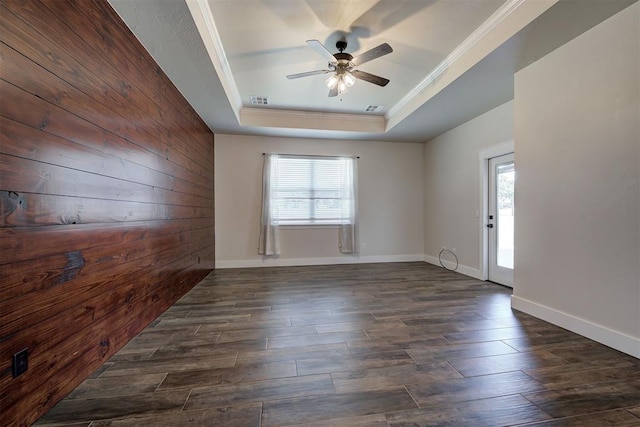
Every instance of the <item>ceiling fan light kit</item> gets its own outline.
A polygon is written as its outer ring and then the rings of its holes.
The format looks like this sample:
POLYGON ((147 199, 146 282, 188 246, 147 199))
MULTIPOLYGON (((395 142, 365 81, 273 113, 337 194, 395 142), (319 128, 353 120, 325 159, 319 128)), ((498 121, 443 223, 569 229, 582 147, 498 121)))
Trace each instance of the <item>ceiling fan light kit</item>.
POLYGON ((326 81, 327 86, 330 90, 334 90, 337 86, 338 94, 340 95, 347 91, 347 89, 353 86, 356 80, 356 79, 351 72, 344 70, 337 70, 335 74, 331 75, 326 81))
POLYGON ((339 53, 333 54, 318 40, 307 40, 307 45, 314 49, 329 61, 327 69, 287 75, 287 79, 293 79, 321 74, 334 73, 326 80, 326 84, 329 89, 329 97, 333 97, 344 94, 348 88, 352 87, 357 79, 363 80, 377 85, 383 87, 389 83, 388 79, 358 70, 354 70, 357 66, 392 52, 393 50, 388 43, 384 43, 355 57, 350 54, 342 52, 347 48, 347 42, 343 40, 338 41, 336 44, 339 53))

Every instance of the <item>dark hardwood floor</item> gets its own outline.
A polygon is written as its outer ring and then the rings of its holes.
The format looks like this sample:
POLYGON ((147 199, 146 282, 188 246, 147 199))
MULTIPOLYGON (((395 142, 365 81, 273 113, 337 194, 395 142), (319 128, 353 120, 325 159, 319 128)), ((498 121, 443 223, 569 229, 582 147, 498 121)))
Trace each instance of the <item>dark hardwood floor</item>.
POLYGON ((511 290, 423 263, 352 265, 222 270, 214 271, 38 421, 37 425, 100 426, 321 426, 500 426, 513 425, 544 426, 640 426, 640 360, 509 308, 511 290))

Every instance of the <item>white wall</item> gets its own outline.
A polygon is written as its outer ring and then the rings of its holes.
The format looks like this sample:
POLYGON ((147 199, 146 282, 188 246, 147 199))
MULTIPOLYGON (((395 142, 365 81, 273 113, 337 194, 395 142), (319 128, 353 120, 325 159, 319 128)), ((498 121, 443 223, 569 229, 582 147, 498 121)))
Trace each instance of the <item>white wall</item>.
POLYGON ((460 265, 457 271, 475 277, 480 277, 480 218, 479 205, 480 191, 479 150, 512 140, 513 136, 513 102, 508 102, 426 143, 424 155, 425 173, 425 235, 425 261, 438 264, 438 255, 442 247, 455 248, 460 265))
POLYGON ((639 29, 640 5, 636 3, 516 74, 515 85, 515 150, 517 170, 516 190, 516 264, 513 306, 640 358, 640 212, 639 55, 639 29))
POLYGON ((216 134, 215 155, 216 263, 217 268, 287 265, 395 261, 414 261, 423 259, 424 184, 423 144, 387 142, 302 139, 216 134), (262 152, 300 154, 359 155, 359 195, 361 252, 357 256, 339 253, 337 228, 294 228, 280 227, 281 253, 280 258, 263 257, 257 254, 260 212, 262 152))

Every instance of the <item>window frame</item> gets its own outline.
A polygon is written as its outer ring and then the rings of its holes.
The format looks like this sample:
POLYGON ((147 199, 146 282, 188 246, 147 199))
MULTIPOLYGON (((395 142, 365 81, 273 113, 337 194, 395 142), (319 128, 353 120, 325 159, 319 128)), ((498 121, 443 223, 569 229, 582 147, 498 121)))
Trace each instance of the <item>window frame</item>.
MULTIPOLYGON (((277 204, 276 199, 273 194, 278 192, 279 188, 277 185, 278 179, 273 176, 274 170, 282 166, 278 161, 282 159, 292 160, 312 160, 309 173, 309 177, 311 184, 305 191, 309 191, 310 196, 302 200, 318 200, 312 197, 315 192, 327 191, 326 188, 318 188, 315 184, 316 175, 313 170, 317 165, 315 161, 330 160, 340 162, 349 159, 356 159, 359 157, 351 156, 324 155, 286 154, 277 154, 276 161, 272 163, 271 176, 271 186, 270 190, 271 198, 271 208, 272 224, 280 227, 291 228, 337 228, 346 224, 342 212, 339 217, 325 220, 314 218, 315 208, 314 203, 310 203, 307 217, 299 220, 291 219, 287 219, 283 220, 278 218, 277 209, 274 209, 277 204)), ((342 195, 345 190, 341 184, 339 188, 329 189, 337 192, 342 195)), ((332 198, 342 204, 345 198, 341 197, 332 198)), ((354 192, 353 182, 347 191, 354 192)), ((349 214, 353 213, 354 208, 351 205, 349 214)), ((339 169, 343 166, 338 165, 339 169)))

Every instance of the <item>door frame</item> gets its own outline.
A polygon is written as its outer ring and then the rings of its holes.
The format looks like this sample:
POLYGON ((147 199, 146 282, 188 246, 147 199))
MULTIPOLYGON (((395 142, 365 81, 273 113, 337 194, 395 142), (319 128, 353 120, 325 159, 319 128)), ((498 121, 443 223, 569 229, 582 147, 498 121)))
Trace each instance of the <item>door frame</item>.
POLYGON ((502 143, 484 148, 478 151, 479 165, 479 196, 479 208, 476 216, 478 220, 479 240, 479 279, 487 282, 489 273, 489 234, 486 225, 488 220, 489 188, 489 159, 508 154, 514 153, 514 140, 512 139, 502 143))
MULTIPOLYGON (((491 229, 487 224, 488 239, 489 243, 488 248, 489 263, 488 268, 488 280, 513 288, 514 268, 504 267, 499 264, 499 255, 498 251, 500 247, 499 239, 503 226, 501 222, 501 217, 498 204, 499 197, 498 192, 499 175, 498 168, 505 165, 511 165, 512 171, 515 171, 515 163, 514 152, 509 154, 496 157, 489 159, 489 201, 488 208, 489 218, 493 215, 493 219, 487 219, 487 223, 493 224, 491 229)), ((515 243, 514 239, 511 243, 515 243)))

